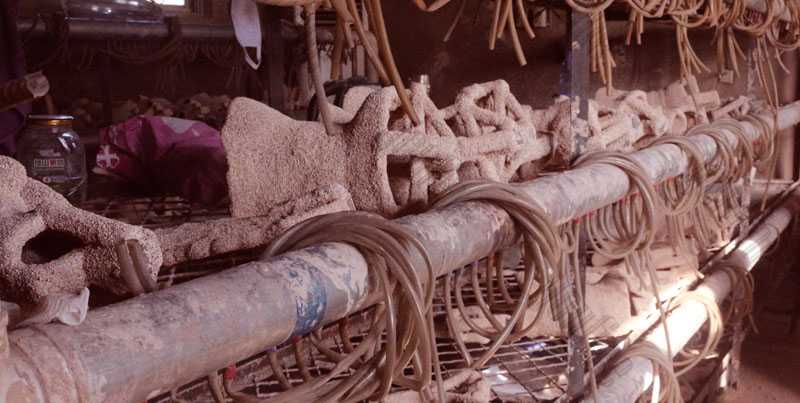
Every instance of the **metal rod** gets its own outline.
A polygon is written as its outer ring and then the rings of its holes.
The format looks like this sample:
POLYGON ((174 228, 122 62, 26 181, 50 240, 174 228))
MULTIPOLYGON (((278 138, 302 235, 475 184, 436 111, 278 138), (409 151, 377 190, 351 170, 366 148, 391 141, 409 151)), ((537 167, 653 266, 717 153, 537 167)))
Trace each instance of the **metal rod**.
MULTIPOLYGON (((800 210, 800 191, 794 190, 780 208, 776 210, 728 256, 728 261, 742 269, 751 270, 777 240, 800 210)), ((613 369, 600 384, 596 399, 589 397, 583 400, 584 403, 633 403, 650 387, 654 378, 654 370, 650 360, 638 357, 633 357, 617 363, 613 369)), ((667 324, 670 331, 671 350, 675 356, 702 327, 707 319, 706 309, 700 302, 688 301, 671 312, 667 318, 667 324)), ((720 305, 731 292, 732 284, 730 277, 726 273, 718 272, 707 277, 695 291, 712 298, 720 305)), ((652 343, 666 354, 667 348, 664 327, 658 326, 645 336, 645 340, 652 343)))
MULTIPOLYGON (((167 38, 171 35, 169 25, 163 22, 96 21, 98 20, 90 20, 68 19, 69 31, 70 38, 92 40, 122 39, 129 40, 155 40, 167 38)), ((181 23, 181 37, 196 40, 211 40, 218 39, 235 40, 233 26, 229 24, 213 24, 181 23)), ((17 23, 17 29, 21 32, 29 32, 34 37, 41 37, 48 33, 46 26, 42 23, 36 24, 33 19, 20 19, 17 23)), ((298 40, 302 38, 300 31, 281 25, 278 29, 282 38, 289 41, 298 40)), ((317 26, 317 37, 318 43, 331 43, 333 39, 333 31, 328 27, 317 26)))
MULTIPOLYGON (((37 402, 44 396, 58 402, 140 402, 283 342, 291 337, 339 319, 375 302, 378 296, 368 284, 368 267, 363 257, 352 247, 342 244, 324 244, 285 254, 266 261, 258 261, 89 312, 86 321, 81 326, 41 325, 14 331, 10 335, 11 363, 37 402)), ((503 247, 511 246, 516 238, 513 223, 504 211, 485 203, 471 202, 396 220, 417 235, 426 246, 438 275, 463 266, 503 247)), ((561 173, 522 184, 521 189, 530 195, 558 222, 563 222, 619 200, 628 192, 628 178, 622 171, 611 166, 596 165, 561 173)), ((679 148, 669 145, 660 145, 631 154, 645 167, 648 175, 657 182, 686 171, 687 158, 679 148)), ((800 121, 800 102, 781 109, 778 128, 790 127, 800 121)), ((715 143, 706 135, 691 136, 708 161, 715 153, 715 143)), ((757 139, 756 127, 744 123, 748 137, 757 139)), ((730 133, 731 143, 737 138, 730 133)))
MULTIPOLYGON (((140 22, 83 20, 69 19, 69 36, 78 39, 106 39, 110 38, 119 39, 160 39, 167 38, 170 34, 169 26, 163 22, 140 22)), ((184 37, 194 39, 234 39, 234 33, 232 25, 197 24, 181 24, 181 33, 184 37)), ((29 32, 34 37, 47 35, 47 26, 41 23, 37 24, 31 19, 18 19, 17 28, 20 32, 29 32)))
MULTIPOLYGON (((70 36, 79 39, 160 39, 167 38, 170 34, 169 26, 162 21, 146 22, 110 21, 95 20, 68 19, 70 36)), ((181 33, 184 37, 194 39, 234 39, 234 33, 232 25, 226 24, 181 24, 181 33)), ((48 33, 44 23, 35 24, 35 20, 28 18, 17 20, 17 29, 21 32, 30 32, 34 36, 42 36, 48 33)), ((774 0, 745 0, 745 7, 763 13, 767 10, 765 2, 774 0)), ((324 43, 333 42, 333 33, 330 29, 323 27, 318 27, 318 42, 324 43)), ((282 37, 287 40, 295 40, 301 37, 299 31, 286 29, 280 29, 282 37)), ((781 18, 786 21, 790 21, 789 13, 784 6, 781 18)))

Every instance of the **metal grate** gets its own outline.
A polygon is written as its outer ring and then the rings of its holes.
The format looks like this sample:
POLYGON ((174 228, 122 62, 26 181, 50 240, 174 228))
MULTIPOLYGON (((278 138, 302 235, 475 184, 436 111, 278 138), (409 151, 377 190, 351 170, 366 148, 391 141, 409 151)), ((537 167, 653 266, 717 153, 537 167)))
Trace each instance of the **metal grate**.
MULTIPOLYGON (((227 206, 208 208, 194 205, 179 197, 171 196, 153 198, 94 198, 80 205, 81 208, 109 218, 155 230, 162 228, 172 227, 187 223, 202 222, 231 217, 227 206)), ((238 251, 195 261, 188 262, 162 268, 158 280, 162 286, 176 284, 249 262, 256 259, 259 251, 238 251)))
MULTIPOLYGON (((560 339, 525 339, 500 348, 492 359, 480 371, 490 384, 494 395, 498 401, 519 401, 548 402, 564 397, 567 389, 566 371, 569 354, 566 342, 560 339)), ((245 360, 237 365, 237 370, 245 375, 238 376, 234 386, 263 399, 279 395, 283 390, 273 374, 265 353, 245 360)), ((198 380, 178 389, 172 394, 166 394, 152 400, 151 403, 168 403, 178 399, 199 403, 213 401, 208 391, 206 380, 198 380)), ((446 379, 466 367, 453 341, 449 339, 438 338, 437 343, 442 371, 446 379)), ((322 376, 334 366, 321 355, 306 345, 305 352, 308 370, 314 376, 322 376)), ((590 345, 595 362, 603 361, 613 346, 613 341, 593 340, 590 345)), ((300 369, 296 365, 284 366, 283 373, 294 386, 304 382, 300 369)), ((474 358, 479 357, 488 347, 476 344, 467 344, 468 350, 474 358)), ((289 356, 293 351, 291 346, 283 346, 280 355, 289 356)), ((336 346, 342 346, 341 340, 334 336, 332 342, 336 346)), ((352 342, 357 344, 363 336, 351 337, 352 342)), ((341 348, 333 348, 341 353, 341 348)), ((350 374, 345 373, 340 378, 350 374)))
POLYGON ((229 208, 225 206, 214 208, 207 208, 195 206, 181 198, 168 196, 155 198, 100 198, 92 199, 80 205, 81 208, 103 216, 135 225, 140 225, 152 229, 175 226, 190 222, 202 222, 215 219, 230 217, 229 208))

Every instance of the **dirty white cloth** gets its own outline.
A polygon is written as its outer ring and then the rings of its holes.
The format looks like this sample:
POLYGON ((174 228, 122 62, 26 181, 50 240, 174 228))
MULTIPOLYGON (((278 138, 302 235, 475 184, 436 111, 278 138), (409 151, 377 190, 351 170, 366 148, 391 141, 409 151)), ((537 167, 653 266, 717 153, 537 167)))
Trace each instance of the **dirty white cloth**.
POLYGON ((58 322, 66 325, 73 326, 79 325, 85 320, 88 310, 88 305, 90 293, 89 288, 85 288, 78 294, 56 294, 45 297, 33 307, 29 309, 22 309, 14 304, 3 302, 1 307, 9 313, 11 328, 16 328, 53 322, 58 322))
POLYGON ((258 69, 261 62, 262 37, 260 21, 258 9, 256 2, 252 0, 232 0, 230 7, 231 16, 236 38, 238 42, 244 49, 245 61, 254 69, 258 69), (256 52, 256 58, 254 61, 248 52, 248 48, 253 48, 256 52))

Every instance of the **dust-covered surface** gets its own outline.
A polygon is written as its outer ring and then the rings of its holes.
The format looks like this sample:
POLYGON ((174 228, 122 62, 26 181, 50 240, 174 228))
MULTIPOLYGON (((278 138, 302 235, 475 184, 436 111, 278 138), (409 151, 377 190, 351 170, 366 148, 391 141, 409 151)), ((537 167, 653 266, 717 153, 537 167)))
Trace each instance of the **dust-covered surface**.
POLYGON ((125 240, 138 240, 142 245, 146 260, 146 271, 154 280, 161 265, 161 252, 154 233, 143 228, 108 219, 72 206, 65 198, 42 183, 28 178, 22 165, 10 158, 0 157, 0 232, 0 299, 16 302, 33 302, 47 295, 58 293, 77 293, 90 284, 121 293, 126 291, 117 260, 113 254, 114 246, 125 240), (32 239, 47 232, 66 235, 74 239, 78 245, 53 257, 42 257, 35 251, 22 251, 32 239))
MULTIPOLYGON (((320 123, 296 121, 263 104, 243 98, 234 100, 222 135, 230 167, 228 174, 232 216, 243 217, 264 214, 276 204, 295 199, 326 185, 339 184, 349 189, 357 209, 375 212, 388 216, 396 216, 427 204, 428 200, 461 180, 481 178, 504 182, 512 180, 521 166, 550 155, 551 139, 538 135, 531 119, 531 108, 517 101, 506 82, 499 80, 465 87, 456 97, 454 104, 440 109, 429 98, 423 86, 412 86, 411 95, 412 104, 422 120, 419 125, 413 125, 408 118, 399 114, 399 100, 393 88, 380 89, 368 94, 349 122, 337 118, 338 132, 328 136, 320 123)), ((352 112, 341 111, 342 117, 352 112)), ((356 99, 348 109, 359 103, 356 99)))
MULTIPOLYGON (((229 163, 228 179, 232 215, 237 218, 262 215, 278 204, 299 198, 324 186, 339 184, 350 192, 356 208, 392 217, 422 210, 431 199, 462 180, 485 179, 501 182, 520 182, 535 178, 548 168, 561 168, 576 154, 602 149, 628 151, 642 149, 664 135, 683 133, 688 128, 708 121, 707 112, 723 109, 719 116, 736 115, 749 111, 752 105, 737 98, 732 105, 725 104, 716 90, 703 89, 695 78, 691 78, 654 91, 599 91, 591 102, 587 120, 578 119, 569 100, 562 97, 548 109, 536 110, 518 101, 507 82, 499 80, 470 85, 461 89, 451 105, 440 108, 433 102, 423 85, 412 85, 410 93, 411 103, 421 121, 416 125, 398 111, 400 103, 394 88, 378 89, 368 94, 369 88, 358 88, 345 109, 334 109, 337 128, 330 136, 319 122, 297 121, 264 104, 245 98, 234 99, 222 135, 229 163)), ((660 167, 651 177, 659 181, 670 156, 651 151, 651 155, 640 154, 636 159, 644 165, 660 167)), ((716 150, 714 141, 698 139, 704 155, 713 155, 716 150)), ((599 172, 590 183, 608 183, 612 175, 599 172)), ((538 193, 558 195, 559 201, 583 198, 552 192, 538 193)), ((678 147, 670 146, 660 149, 672 151, 678 147)))
POLYGON ((311 192, 325 185, 344 182, 344 168, 342 163, 346 158, 343 139, 336 137, 329 138, 318 123, 296 121, 259 102, 244 98, 235 98, 231 105, 227 122, 222 131, 222 136, 229 165, 228 180, 231 203, 231 212, 234 217, 248 217, 267 213, 272 207, 311 192))
POLYGON ((296 199, 277 206, 264 215, 253 217, 220 219, 199 223, 188 223, 175 227, 156 230, 164 256, 163 265, 169 266, 188 261, 202 259, 230 252, 252 249, 265 245, 280 233, 293 225, 313 216, 353 210, 352 200, 346 190, 338 185, 330 185, 296 199))

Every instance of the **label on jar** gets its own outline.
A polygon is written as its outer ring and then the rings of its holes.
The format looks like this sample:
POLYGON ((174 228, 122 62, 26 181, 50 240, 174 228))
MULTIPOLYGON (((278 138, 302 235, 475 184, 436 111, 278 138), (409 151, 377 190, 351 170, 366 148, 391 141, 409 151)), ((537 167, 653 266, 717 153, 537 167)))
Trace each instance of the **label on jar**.
POLYGON ((33 161, 33 166, 34 170, 38 171, 45 170, 52 170, 56 169, 63 170, 66 166, 66 160, 63 158, 35 158, 33 161))
POLYGON ((79 165, 82 161, 80 156, 72 155, 64 155, 55 150, 49 149, 44 149, 36 151, 31 159, 30 158, 28 168, 29 176, 38 180, 46 184, 69 199, 73 199, 75 192, 80 190, 83 180, 79 172, 79 165))

